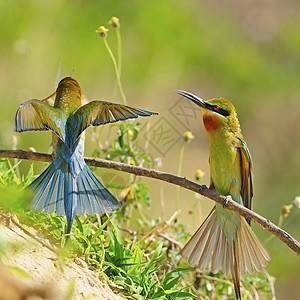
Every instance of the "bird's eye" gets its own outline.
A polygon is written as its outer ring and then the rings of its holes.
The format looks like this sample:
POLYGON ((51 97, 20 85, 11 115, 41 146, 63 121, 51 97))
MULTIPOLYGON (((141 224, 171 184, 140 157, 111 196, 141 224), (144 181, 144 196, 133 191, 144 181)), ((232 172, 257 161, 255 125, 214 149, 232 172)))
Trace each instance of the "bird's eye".
POLYGON ((217 105, 216 105, 212 108, 216 111, 217 111, 221 108, 217 105))

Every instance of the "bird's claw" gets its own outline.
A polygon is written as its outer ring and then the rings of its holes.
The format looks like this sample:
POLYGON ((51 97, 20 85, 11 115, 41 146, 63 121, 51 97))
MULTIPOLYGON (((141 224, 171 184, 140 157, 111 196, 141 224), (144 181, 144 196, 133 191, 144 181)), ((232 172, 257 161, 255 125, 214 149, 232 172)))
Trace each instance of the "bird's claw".
POLYGON ((223 202, 223 208, 226 208, 227 207, 230 200, 232 200, 231 196, 229 195, 227 196, 225 196, 225 198, 223 202))

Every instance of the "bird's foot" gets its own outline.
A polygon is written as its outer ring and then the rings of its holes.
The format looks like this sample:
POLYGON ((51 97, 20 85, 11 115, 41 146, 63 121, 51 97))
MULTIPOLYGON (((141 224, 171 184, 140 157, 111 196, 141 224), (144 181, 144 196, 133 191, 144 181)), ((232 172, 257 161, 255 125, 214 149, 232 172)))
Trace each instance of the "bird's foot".
POLYGON ((226 208, 228 205, 229 201, 233 200, 231 199, 233 198, 229 195, 227 196, 225 196, 223 203, 223 208, 226 208))

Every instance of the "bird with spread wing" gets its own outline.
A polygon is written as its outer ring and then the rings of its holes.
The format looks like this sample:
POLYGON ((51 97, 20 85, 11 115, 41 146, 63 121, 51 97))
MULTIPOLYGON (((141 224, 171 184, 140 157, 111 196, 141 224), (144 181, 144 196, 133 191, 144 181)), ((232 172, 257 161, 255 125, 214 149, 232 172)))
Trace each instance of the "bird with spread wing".
POLYGON ((66 77, 60 81, 57 88, 54 106, 49 105, 44 101, 34 99, 23 102, 19 107, 15 117, 14 128, 15 132, 34 131, 42 131, 51 130, 54 153, 54 160, 29 186, 35 194, 32 203, 33 210, 43 210, 48 213, 56 212, 60 216, 66 215, 67 221, 67 234, 69 234, 76 215, 89 215, 113 211, 122 206, 116 198, 99 180, 85 163, 84 158, 84 143, 81 137, 84 130, 91 126, 97 126, 142 116, 146 117, 157 114, 156 113, 137 108, 133 108, 125 105, 102 101, 93 101, 82 106, 81 88, 76 80, 70 77, 66 77))

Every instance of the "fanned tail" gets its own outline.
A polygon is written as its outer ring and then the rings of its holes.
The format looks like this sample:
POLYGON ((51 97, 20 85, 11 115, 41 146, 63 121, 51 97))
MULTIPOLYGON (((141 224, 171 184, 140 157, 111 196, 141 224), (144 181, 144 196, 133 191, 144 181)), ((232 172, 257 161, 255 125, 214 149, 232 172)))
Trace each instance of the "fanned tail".
POLYGON ((32 204, 32 208, 35 210, 42 210, 49 214, 55 212, 61 216, 66 215, 68 224, 67 233, 70 233, 72 225, 76 215, 89 215, 114 211, 121 206, 120 202, 109 192, 92 172, 88 166, 83 162, 82 168, 75 178, 70 171, 70 165, 63 160, 56 159, 46 168, 42 174, 31 183, 29 187, 32 189, 35 195, 32 204))
POLYGON ((64 205, 63 201, 64 197, 64 172, 63 168, 56 168, 53 161, 43 172, 43 173, 34 180, 28 187, 34 192, 34 197, 32 202, 31 207, 35 210, 45 211, 47 213, 51 213, 56 212, 59 216, 65 215, 64 205))
POLYGON ((200 270, 206 269, 211 261, 211 270, 215 275, 221 268, 224 274, 228 275, 231 270, 236 295, 237 299, 241 299, 240 284, 240 276, 244 276, 247 272, 251 274, 256 270, 260 271, 267 266, 268 261, 271 259, 270 255, 243 217, 241 217, 240 228, 237 228, 235 240, 228 241, 225 234, 219 225, 215 208, 213 208, 209 215, 192 237, 190 239, 181 252, 183 256, 188 258, 189 263, 193 266, 198 266, 200 270))
MULTIPOLYGON (((65 233, 69 234, 71 231, 72 226, 76 215, 77 209, 77 205, 79 192, 78 190, 77 179, 73 177, 71 173, 67 170, 66 171, 62 173, 64 174, 63 180, 64 200, 64 207, 67 220, 67 232, 65 233)), ((65 168, 68 169, 68 165, 65 168)))

